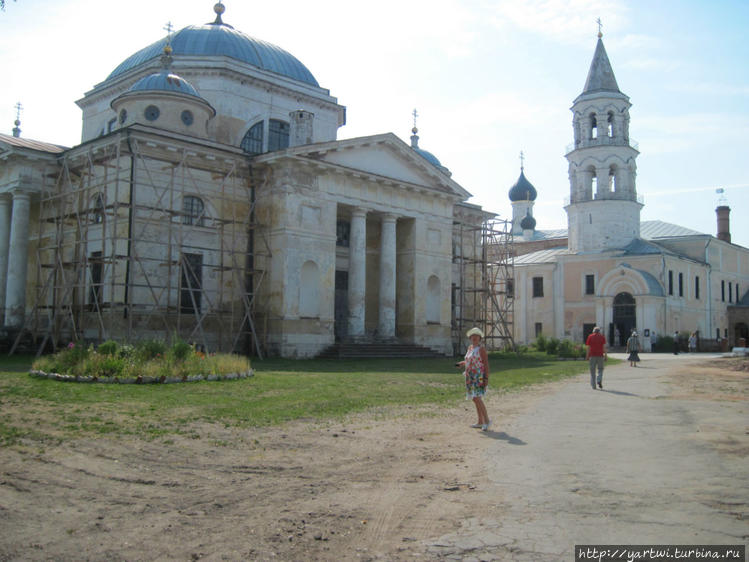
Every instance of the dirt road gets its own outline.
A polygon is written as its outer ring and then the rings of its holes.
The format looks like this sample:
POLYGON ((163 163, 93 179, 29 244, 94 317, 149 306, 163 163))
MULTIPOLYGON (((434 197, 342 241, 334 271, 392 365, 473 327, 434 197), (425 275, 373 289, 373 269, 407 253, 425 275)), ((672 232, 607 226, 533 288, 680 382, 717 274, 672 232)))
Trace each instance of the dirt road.
POLYGON ((643 367, 633 369, 624 364, 606 370, 603 392, 591 390, 585 376, 516 393, 490 396, 487 403, 495 424, 487 434, 467 427, 474 419, 473 406, 456 398, 456 408, 437 412, 422 409, 384 410, 330 424, 296 423, 278 428, 251 431, 195 423, 187 434, 151 441, 128 438, 81 440, 43 449, 33 443, 0 450, 0 560, 529 560, 570 560, 574 543, 746 543, 749 532, 749 476, 745 467, 749 450, 749 373, 710 366, 704 357, 643 356, 643 367))

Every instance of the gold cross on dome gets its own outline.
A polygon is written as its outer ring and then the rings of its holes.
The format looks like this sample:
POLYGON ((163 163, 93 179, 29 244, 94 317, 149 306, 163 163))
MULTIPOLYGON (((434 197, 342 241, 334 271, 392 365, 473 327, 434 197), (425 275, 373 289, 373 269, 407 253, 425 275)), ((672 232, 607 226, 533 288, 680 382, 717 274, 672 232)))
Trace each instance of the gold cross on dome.
POLYGON ((598 26, 598 36, 599 38, 602 37, 602 22, 600 17, 598 18, 597 18, 596 22, 598 26))
POLYGON ((162 29, 166 30, 169 36, 172 32, 174 28, 174 27, 170 20, 162 29))
POLYGON ((412 113, 414 121, 414 128, 416 128, 417 124, 417 120, 418 114, 417 109, 414 108, 413 112, 412 113))
POLYGON ((16 109, 17 113, 17 120, 20 119, 20 114, 23 107, 20 102, 17 102, 14 107, 16 109))
POLYGON ((524 153, 521 149, 520 153, 521 169, 522 171, 524 168, 524 153))

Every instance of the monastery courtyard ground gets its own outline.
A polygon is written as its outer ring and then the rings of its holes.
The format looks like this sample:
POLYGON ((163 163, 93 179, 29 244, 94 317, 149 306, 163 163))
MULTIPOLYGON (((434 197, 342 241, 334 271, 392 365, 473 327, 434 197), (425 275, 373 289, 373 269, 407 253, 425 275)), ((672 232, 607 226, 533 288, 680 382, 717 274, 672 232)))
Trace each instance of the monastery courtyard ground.
POLYGON ((491 395, 486 402, 495 424, 487 434, 467 427, 475 420, 471 403, 459 402, 450 410, 387 410, 328 424, 299 423, 254 431, 195 423, 190 433, 158 442, 126 437, 80 440, 38 450, 0 449, 0 560, 483 560, 572 561, 574 544, 746 544, 749 540, 749 363, 710 355, 644 355, 639 368, 624 363, 606 368, 603 391, 592 391, 586 375, 513 393, 491 395))

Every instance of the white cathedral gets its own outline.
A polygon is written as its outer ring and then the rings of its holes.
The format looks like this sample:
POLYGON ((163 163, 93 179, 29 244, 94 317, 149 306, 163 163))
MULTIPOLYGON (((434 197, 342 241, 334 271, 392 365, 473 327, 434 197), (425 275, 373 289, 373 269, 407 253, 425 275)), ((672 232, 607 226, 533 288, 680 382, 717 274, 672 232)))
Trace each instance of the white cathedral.
POLYGON ((239 350, 293 357, 315 356, 337 341, 397 343, 451 355, 456 339, 452 331, 453 251, 456 225, 480 225, 492 215, 465 201, 470 197, 435 156, 419 147, 416 127, 410 145, 389 133, 337 141, 338 129, 346 124, 346 110, 297 58, 279 47, 250 37, 223 21, 225 5, 217 3, 214 22, 188 26, 135 52, 76 102, 82 111, 82 142, 72 149, 21 137, 18 122, 13 135, 0 135, 0 305, 3 336, 15 345, 29 338, 46 350, 74 340, 92 341, 179 337, 213 349, 239 350))
POLYGON ((643 202, 636 189, 636 159, 639 153, 629 136, 630 100, 619 88, 600 34, 584 88, 572 104, 574 143, 568 149, 570 192, 565 208, 568 218, 568 230, 537 230, 532 211, 538 192, 522 172, 509 194, 513 210, 513 228, 515 247, 514 319, 513 334, 516 343, 530 343, 540 334, 582 342, 597 324, 612 345, 622 344, 635 329, 647 350, 658 336, 697 332, 703 349, 714 348, 717 341, 736 347, 749 338, 749 250, 730 241, 729 208, 720 204, 717 209, 717 237, 660 221, 639 221, 643 202))

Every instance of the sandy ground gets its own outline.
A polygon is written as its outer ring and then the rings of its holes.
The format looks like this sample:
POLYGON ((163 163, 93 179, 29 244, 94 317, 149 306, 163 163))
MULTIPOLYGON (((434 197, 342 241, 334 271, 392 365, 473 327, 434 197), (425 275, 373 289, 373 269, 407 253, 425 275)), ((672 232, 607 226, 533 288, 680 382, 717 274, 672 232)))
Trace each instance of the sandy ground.
MULTIPOLYGON (((578 498, 568 509, 597 516, 598 496, 577 491, 570 475, 577 473, 563 452, 554 453, 554 438, 544 445, 541 428, 551 400, 566 400, 564 392, 585 393, 584 399, 612 400, 599 408, 617 407, 616 401, 649 399, 642 407, 651 410, 670 403, 686 404, 701 416, 703 433, 695 437, 687 427, 683 435, 663 437, 688 440, 716 463, 711 477, 713 510, 737 522, 728 536, 713 535, 723 542, 745 543, 749 534, 749 499, 746 486, 735 495, 716 491, 748 484, 722 468, 726 463, 745 462, 749 453, 748 372, 738 363, 690 357, 652 361, 645 355, 642 369, 627 370, 626 364, 607 370, 606 387, 619 377, 627 390, 600 393, 587 386, 587 375, 510 394, 491 394, 486 402, 495 425, 486 433, 467 427, 476 420, 472 404, 456 400, 456 407, 436 412, 422 409, 384 410, 329 424, 295 423, 271 429, 247 430, 195 424, 189 434, 152 441, 124 438, 80 440, 42 449, 32 443, 0 449, 0 560, 435 560, 569 560, 577 523, 574 515, 567 524, 546 529, 543 515, 556 508, 540 499, 550 495, 568 506, 567 493, 578 498), (556 533, 564 545, 544 550, 535 543, 556 533), (564 480, 563 490, 546 484, 564 480), (644 384, 652 396, 635 391, 644 384)), ((605 496, 607 517, 615 517, 617 510, 631 517, 618 500, 615 485, 605 496)), ((616 537, 637 544, 637 535, 616 537)))

